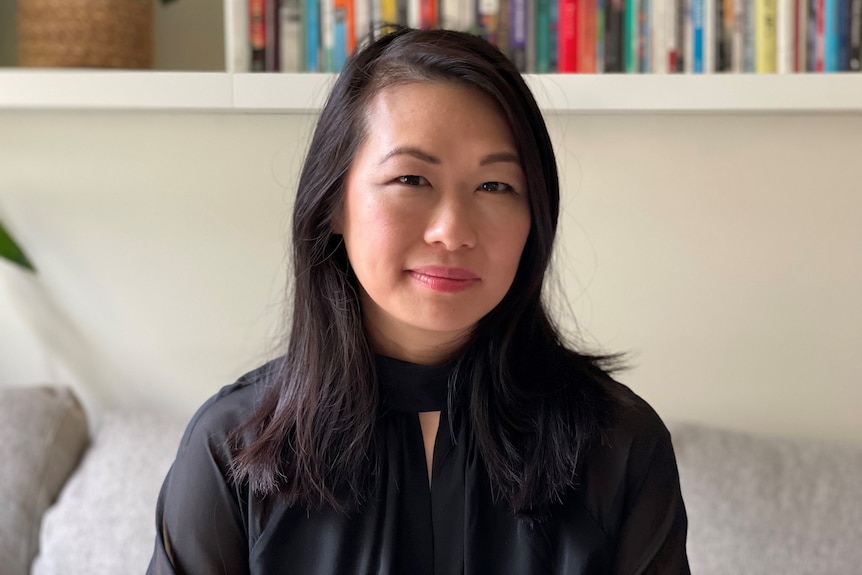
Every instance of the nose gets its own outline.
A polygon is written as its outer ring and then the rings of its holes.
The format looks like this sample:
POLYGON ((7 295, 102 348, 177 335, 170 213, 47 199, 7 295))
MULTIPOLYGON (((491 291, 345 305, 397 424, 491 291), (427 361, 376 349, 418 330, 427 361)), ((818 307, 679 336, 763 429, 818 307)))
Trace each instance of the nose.
POLYGON ((470 209, 465 200, 458 198, 445 197, 440 200, 433 213, 427 225, 424 236, 427 243, 440 245, 449 251, 475 247, 477 239, 477 230, 470 209))

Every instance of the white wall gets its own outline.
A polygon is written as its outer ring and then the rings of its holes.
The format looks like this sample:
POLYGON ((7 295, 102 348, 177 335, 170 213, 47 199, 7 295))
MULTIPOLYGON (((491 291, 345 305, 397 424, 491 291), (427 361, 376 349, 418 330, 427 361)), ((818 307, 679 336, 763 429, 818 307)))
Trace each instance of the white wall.
MULTIPOLYGON (((621 378, 669 418, 683 418, 772 433, 862 440, 862 265, 862 197, 858 187, 862 142, 862 116, 714 115, 563 115, 550 119, 565 185, 558 272, 586 340, 614 351, 631 351, 633 368, 621 378)), ((0 385, 59 379, 74 383, 95 411, 114 405, 151 406, 188 412, 216 390, 265 359, 279 324, 292 190, 314 118, 304 116, 262 115, 0 112, 0 214, 15 231, 42 272, 36 280, 0 264, 0 385)))

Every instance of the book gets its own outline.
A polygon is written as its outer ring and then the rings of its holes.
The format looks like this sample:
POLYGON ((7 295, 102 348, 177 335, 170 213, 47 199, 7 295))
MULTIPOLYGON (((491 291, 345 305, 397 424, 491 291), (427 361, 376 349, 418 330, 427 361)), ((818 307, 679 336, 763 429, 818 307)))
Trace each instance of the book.
POLYGON ((551 26, 551 0, 537 0, 535 13, 536 17, 534 23, 535 52, 536 56, 535 69, 536 73, 548 73, 552 70, 551 65, 551 49, 552 45, 550 40, 551 26))
POLYGON ((279 7, 279 27, 278 32, 279 36, 280 62, 280 72, 299 72, 304 71, 304 35, 301 17, 300 0, 281 0, 279 7))
POLYGON ((641 0, 625 0, 624 7, 624 47, 623 58, 624 66, 623 70, 627 73, 635 73, 639 72, 638 63, 639 21, 641 0))
POLYGON ((605 22, 606 26, 605 39, 605 64, 604 68, 605 72, 617 73, 624 72, 624 0, 607 0, 605 22))
POLYGON ((278 30, 279 18, 279 0, 264 0, 264 15, 265 37, 264 62, 264 70, 267 72, 278 72, 280 69, 280 39, 278 30))
POLYGON ((862 0, 851 0, 849 28, 849 48, 848 52, 849 62, 849 70, 856 72, 862 71, 862 0))
POLYGON ((577 72, 578 52, 578 41, 577 37, 578 27, 578 0, 559 0, 558 47, 558 72, 565 73, 577 72))
POLYGON ((793 0, 777 0, 776 9, 776 16, 777 20, 776 31, 776 73, 786 74, 794 71, 794 21, 796 13, 793 0))
POLYGON ((777 0, 755 0, 755 13, 756 17, 755 28, 755 43, 756 73, 771 73, 776 71, 776 6, 777 0))
POLYGON ((248 0, 250 56, 250 70, 253 72, 259 72, 266 71, 266 43, 265 0, 248 0))
POLYGON ((509 49, 512 56, 512 60, 521 72, 527 72, 527 0, 512 0, 509 15, 509 49))
POLYGON ((224 0, 225 44, 225 67, 227 72, 234 73, 250 72, 251 64, 249 13, 248 0, 224 0))
POLYGON ((305 54, 305 71, 310 72, 315 72, 324 71, 321 65, 320 50, 320 21, 319 0, 301 0, 303 9, 302 16, 305 25, 304 29, 305 45, 304 56, 305 54))

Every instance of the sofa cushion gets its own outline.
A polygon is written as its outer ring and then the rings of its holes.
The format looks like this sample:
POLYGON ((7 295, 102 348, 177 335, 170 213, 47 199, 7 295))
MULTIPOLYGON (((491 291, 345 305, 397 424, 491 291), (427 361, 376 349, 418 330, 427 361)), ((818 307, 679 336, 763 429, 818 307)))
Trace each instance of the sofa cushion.
POLYGON ((56 575, 67 574, 110 575, 145 572, 153 549, 155 537, 155 506, 161 484, 176 454, 178 445, 188 419, 145 413, 108 412, 104 414, 102 421, 80 466, 68 481, 57 502, 45 515, 42 528, 40 552, 33 566, 33 575, 56 575))
POLYGON ((822 575, 858 573, 862 562, 862 445, 842 444, 761 436, 710 428, 695 424, 671 423, 670 428, 680 471, 681 485, 689 518, 689 537, 688 550, 693 573, 707 575, 730 574, 767 574, 798 575, 815 573, 822 575))
POLYGON ((66 480, 77 464, 88 441, 87 419, 80 404, 68 389, 57 387, 0 388, 0 463, 0 498, 3 502, 3 511, 0 515, 0 563, 3 575, 27 575, 38 548, 40 522, 45 511, 56 498, 66 480))

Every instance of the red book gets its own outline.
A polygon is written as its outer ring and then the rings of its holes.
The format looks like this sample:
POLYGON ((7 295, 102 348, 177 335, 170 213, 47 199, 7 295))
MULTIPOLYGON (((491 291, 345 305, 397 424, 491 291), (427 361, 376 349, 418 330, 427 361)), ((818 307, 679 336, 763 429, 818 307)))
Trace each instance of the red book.
POLYGON ((251 71, 266 71, 266 35, 265 12, 265 0, 248 0, 249 16, 249 37, 251 48, 251 71))
POLYGON ((558 0, 558 72, 578 72, 578 66, 578 13, 577 9, 579 0, 558 0))
POLYGON ((420 18, 421 28, 425 29, 438 28, 438 13, 437 0, 421 0, 421 13, 420 18))

